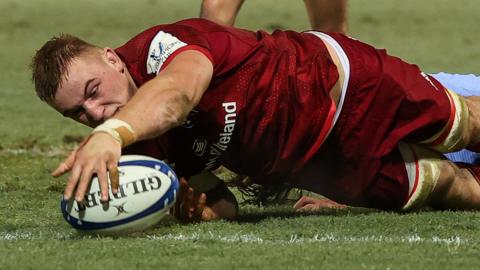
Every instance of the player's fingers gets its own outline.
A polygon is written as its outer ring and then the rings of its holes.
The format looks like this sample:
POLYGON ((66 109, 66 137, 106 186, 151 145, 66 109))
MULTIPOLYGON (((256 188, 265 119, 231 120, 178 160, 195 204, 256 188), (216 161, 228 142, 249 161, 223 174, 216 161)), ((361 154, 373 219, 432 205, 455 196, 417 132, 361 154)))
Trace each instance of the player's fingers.
POLYGON ((205 193, 201 193, 198 200, 197 206, 202 207, 204 207, 206 205, 206 201, 207 197, 205 193))
POLYGON ((182 206, 180 210, 181 211, 181 215, 187 220, 185 221, 191 221, 194 214, 195 207, 194 200, 194 192, 192 188, 187 188, 186 194, 185 194, 182 206))
POLYGON ((186 194, 186 198, 190 201, 192 201, 194 196, 194 192, 193 188, 189 187, 188 186, 186 194))
POLYGON ((192 201, 192 205, 196 208, 203 207, 205 205, 206 197, 205 193, 196 193, 194 190, 194 197, 192 201))
POLYGON ((188 189, 188 183, 185 178, 180 178, 180 184, 179 195, 182 199, 184 197, 188 189))
POLYGON ((309 203, 311 203, 311 198, 307 196, 303 196, 294 204, 293 208, 298 209, 309 203))
POLYGON ((69 200, 71 198, 74 191, 76 187, 79 180, 82 169, 82 167, 80 166, 74 166, 72 170, 71 174, 67 182, 66 189, 65 187, 64 194, 64 198, 65 200, 69 200))
POLYGON ((70 166, 65 162, 61 162, 57 167, 51 174, 54 177, 58 177, 64 174, 70 170, 70 166))
MULTIPOLYGON (((112 191, 113 194, 117 194, 118 193, 119 185, 119 173, 118 169, 117 164, 116 162, 110 162, 108 165, 108 171, 110 179, 112 191)), ((107 190, 108 192, 108 187, 107 190)))
POLYGON ((191 202, 191 197, 193 194, 193 189, 192 189, 188 187, 188 183, 185 178, 181 177, 183 178, 178 179, 180 180, 180 187, 177 199, 177 201, 174 207, 173 213, 176 218, 184 222, 188 222, 191 221, 191 214, 189 210, 191 202))
POLYGON ((70 170, 73 166, 75 159, 77 151, 73 151, 64 161, 57 166, 57 168, 50 174, 54 177, 58 177, 64 174, 70 170))
POLYGON ((194 215, 197 220, 201 219, 203 211, 205 207, 206 201, 206 194, 204 193, 202 193, 198 195, 197 203, 195 208, 194 211, 194 215))
POLYGON ((109 190, 107 176, 105 165, 101 165, 98 171, 97 172, 97 176, 99 183, 99 184, 101 191, 101 196, 100 200, 103 202, 107 202, 109 198, 109 194, 108 196, 109 190))
POLYGON ((206 221, 215 220, 220 218, 217 213, 214 212, 211 208, 205 207, 203 212, 202 213, 201 220, 206 221))
POLYGON ((90 183, 92 178, 93 172, 91 167, 86 167, 82 169, 80 180, 77 186, 77 188, 75 194, 75 199, 78 203, 79 202, 83 201, 85 194, 90 183))

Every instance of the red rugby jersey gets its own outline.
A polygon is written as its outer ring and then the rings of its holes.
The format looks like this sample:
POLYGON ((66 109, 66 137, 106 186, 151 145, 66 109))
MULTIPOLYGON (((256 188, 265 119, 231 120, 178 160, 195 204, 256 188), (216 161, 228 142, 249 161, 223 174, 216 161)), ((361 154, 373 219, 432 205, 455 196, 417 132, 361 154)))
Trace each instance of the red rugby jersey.
POLYGON ((271 34, 260 31, 256 32, 221 26, 203 19, 190 19, 170 24, 155 26, 141 33, 116 50, 127 66, 138 87, 153 78, 181 51, 191 49, 200 51, 212 61, 214 69, 212 81, 197 107, 191 112, 185 125, 171 130, 156 140, 140 142, 128 148, 126 152, 146 154, 167 160, 179 175, 188 176, 223 165, 236 173, 248 175, 260 182, 283 180, 308 161, 307 152, 315 153, 323 140, 320 135, 332 103, 328 93, 338 78, 337 70, 321 40, 310 34, 287 31, 276 31, 271 34))

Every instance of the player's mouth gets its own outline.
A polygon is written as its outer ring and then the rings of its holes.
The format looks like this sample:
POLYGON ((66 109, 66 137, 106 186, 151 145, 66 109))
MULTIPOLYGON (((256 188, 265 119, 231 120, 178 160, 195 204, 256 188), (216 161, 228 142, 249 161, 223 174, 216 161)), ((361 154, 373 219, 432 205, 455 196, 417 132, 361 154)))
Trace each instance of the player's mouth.
POLYGON ((111 107, 105 108, 103 114, 103 119, 101 120, 105 121, 111 118, 120 110, 120 106, 116 107, 112 106, 111 107))

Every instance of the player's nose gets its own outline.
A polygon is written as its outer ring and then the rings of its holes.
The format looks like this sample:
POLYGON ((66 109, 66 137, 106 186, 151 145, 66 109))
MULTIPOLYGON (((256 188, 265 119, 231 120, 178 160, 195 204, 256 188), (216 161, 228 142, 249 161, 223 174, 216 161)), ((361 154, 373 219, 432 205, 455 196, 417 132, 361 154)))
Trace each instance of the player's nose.
POLYGON ((91 101, 87 100, 84 104, 84 109, 88 117, 91 121, 97 122, 101 122, 103 119, 103 106, 102 106, 98 103, 94 101, 91 101))

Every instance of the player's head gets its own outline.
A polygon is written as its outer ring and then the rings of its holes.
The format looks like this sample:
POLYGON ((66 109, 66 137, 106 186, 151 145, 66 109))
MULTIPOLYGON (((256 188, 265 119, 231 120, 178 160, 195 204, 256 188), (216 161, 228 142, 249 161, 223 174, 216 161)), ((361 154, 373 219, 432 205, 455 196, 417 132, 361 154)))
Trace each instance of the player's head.
POLYGON ((39 98, 47 103, 65 116, 92 127, 96 126, 114 115, 116 111, 126 104, 133 95, 136 88, 124 64, 112 48, 100 48, 73 36, 63 34, 49 40, 37 52, 33 58, 31 66, 32 70, 32 79, 35 85, 35 89, 39 98))

